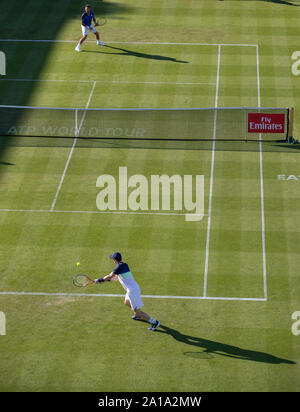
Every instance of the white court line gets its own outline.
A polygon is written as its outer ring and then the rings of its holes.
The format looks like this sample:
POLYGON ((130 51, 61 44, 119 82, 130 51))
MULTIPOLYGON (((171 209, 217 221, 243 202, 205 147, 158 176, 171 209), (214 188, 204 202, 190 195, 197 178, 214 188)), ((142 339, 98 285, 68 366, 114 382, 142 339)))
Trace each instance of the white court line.
MULTIPOLYGON (((260 175, 261 197, 261 209, 262 231, 262 240, 263 262, 263 270, 264 292, 264 296, 267 300, 267 278, 266 261, 266 257, 265 234, 265 224, 264 201, 264 195, 263 174, 263 170, 262 147, 262 135, 260 132, 259 136, 260 156, 260 175)), ((259 57, 259 49, 257 45, 256 49, 257 61, 257 77, 258 99, 258 106, 260 109, 261 105, 260 82, 259 57)))
MULTIPOLYGON (((205 260, 204 283, 203 295, 206 296, 207 292, 207 288, 208 266, 209 253, 210 237, 211 218, 212 202, 213 182, 214 174, 214 170, 215 148, 216 137, 217 119, 217 111, 215 109, 214 118, 214 124, 213 139, 212 154, 211 165, 210 182, 209 203, 208 220, 207 229, 206 252, 205 260)), ((218 54, 217 75, 216 88, 215 103, 215 107, 217 110, 218 106, 219 84, 220 76, 221 49, 220 44, 218 47, 218 54)))
MULTIPOLYGON (((193 43, 185 42, 154 42, 132 41, 108 41, 104 44, 118 44, 141 45, 172 45, 195 46, 220 46, 243 47, 257 47, 257 44, 241 44, 211 43, 199 43, 191 42, 193 43)), ((0 39, 0 42, 20 42, 31 43, 29 42, 36 43, 78 43, 78 40, 70 40, 36 39, 0 39)), ((84 43, 94 43, 94 41, 89 41, 89 40, 84 43)))
POLYGON ((55 207, 58 196, 64 180, 68 167, 77 141, 77 138, 75 138, 71 149, 65 166, 60 182, 58 187, 53 201, 51 207, 50 211, 53 211, 55 207))
POLYGON ((82 117, 80 125, 78 129, 78 135, 79 135, 82 125, 86 116, 87 110, 89 106, 94 90, 97 82, 95 81, 94 81, 92 89, 87 103, 82 117))
MULTIPOLYGON (((102 80, 97 80, 97 83, 106 84, 137 84, 160 85, 208 85, 215 86, 215 83, 203 82, 174 82, 152 81, 128 81, 106 80, 108 81, 102 80)), ((32 82, 55 82, 78 83, 91 83, 95 80, 69 80, 41 79, 14 79, 0 78, 0 81, 32 82)))
MULTIPOLYGON (((140 211, 142 212, 126 211, 90 211, 84 210, 80 211, 76 210, 68 210, 34 209, 0 209, 0 212, 17 213, 62 213, 85 214, 93 214, 126 215, 146 215, 169 216, 184 216, 188 213, 159 212, 146 212, 140 211)), ((208 216, 206 213, 200 216, 208 216)))
MULTIPOLYGON (((54 293, 42 292, 0 292, 0 295, 8 295, 31 296, 58 296, 81 297, 116 297, 118 298, 120 297, 124 298, 124 294, 106 294, 84 293, 59 293, 52 292, 54 293)), ((200 296, 202 297, 194 296, 183 296, 161 295, 141 295, 142 298, 163 299, 170 299, 193 300, 210 300, 233 301, 266 301, 266 298, 251 298, 229 297, 208 297, 200 296)))
POLYGON ((93 80, 77 80, 63 79, 65 80, 59 79, 35 79, 17 78, 0 78, 0 81, 7 81, 26 82, 67 82, 86 83, 92 83, 95 81, 93 80))
MULTIPOLYGON (((61 189, 67 170, 77 141, 77 137, 75 137, 74 141, 67 160, 61 179, 58 187, 53 201, 50 210, 53 211, 55 207, 57 199, 61 189)), ((96 84, 96 80, 93 84, 93 86, 86 105, 86 109, 88 109, 94 90, 96 84)), ((86 110, 82 117, 81 123, 78 130, 78 135, 79 133, 86 114, 86 110)))

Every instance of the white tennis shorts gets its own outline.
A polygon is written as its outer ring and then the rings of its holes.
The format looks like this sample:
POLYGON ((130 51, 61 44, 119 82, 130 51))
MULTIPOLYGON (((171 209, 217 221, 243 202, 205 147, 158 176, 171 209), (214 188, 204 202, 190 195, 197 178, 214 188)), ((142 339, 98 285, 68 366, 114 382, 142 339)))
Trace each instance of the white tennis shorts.
POLYGON ((131 290, 127 292, 125 296, 125 300, 128 300, 130 303, 132 310, 139 309, 144 305, 142 300, 141 299, 140 291, 139 290, 135 290, 131 291, 131 290))
POLYGON ((93 25, 90 25, 89 27, 81 25, 82 31, 83 36, 86 36, 87 35, 89 30, 93 33, 95 34, 97 31, 93 25))

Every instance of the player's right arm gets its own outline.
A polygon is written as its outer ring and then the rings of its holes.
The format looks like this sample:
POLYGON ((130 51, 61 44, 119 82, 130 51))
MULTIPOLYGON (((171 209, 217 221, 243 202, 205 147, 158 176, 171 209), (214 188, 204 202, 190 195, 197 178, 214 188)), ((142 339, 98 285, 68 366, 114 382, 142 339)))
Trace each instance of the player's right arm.
POLYGON ((85 12, 82 16, 82 23, 81 21, 82 26, 88 27, 86 23, 85 22, 86 14, 85 12))

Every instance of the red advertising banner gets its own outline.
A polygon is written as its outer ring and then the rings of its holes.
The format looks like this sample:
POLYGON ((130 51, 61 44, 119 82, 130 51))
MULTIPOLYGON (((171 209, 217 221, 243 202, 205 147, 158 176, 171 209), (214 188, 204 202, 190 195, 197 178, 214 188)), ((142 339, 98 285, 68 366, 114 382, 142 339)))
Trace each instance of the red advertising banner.
POLYGON ((277 114, 255 113, 248 113, 248 133, 284 133, 285 125, 285 114, 277 114))

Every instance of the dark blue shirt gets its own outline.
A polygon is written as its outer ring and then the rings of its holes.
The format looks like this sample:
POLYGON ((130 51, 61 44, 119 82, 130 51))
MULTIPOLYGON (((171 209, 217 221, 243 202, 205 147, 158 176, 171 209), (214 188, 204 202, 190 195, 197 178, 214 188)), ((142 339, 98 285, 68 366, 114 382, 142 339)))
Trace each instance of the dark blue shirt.
POLYGON ((139 293, 140 295, 140 289, 137 283, 134 279, 127 264, 123 262, 119 262, 116 266, 113 271, 114 274, 118 276, 119 281, 127 292, 127 293, 131 291, 131 292, 135 291, 135 293, 139 293))
POLYGON ((123 262, 119 262, 116 266, 113 271, 113 273, 119 275, 119 274, 123 275, 122 274, 130 272, 129 266, 127 264, 123 262))
POLYGON ((91 11, 89 16, 86 12, 82 14, 82 23, 86 25, 86 26, 90 26, 92 23, 92 21, 94 17, 94 13, 91 11))

